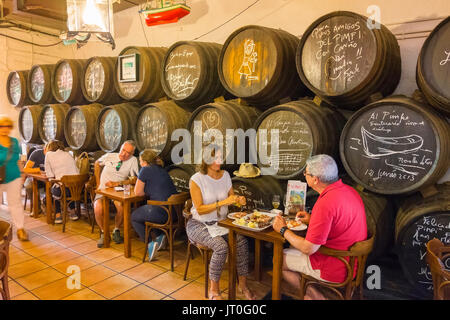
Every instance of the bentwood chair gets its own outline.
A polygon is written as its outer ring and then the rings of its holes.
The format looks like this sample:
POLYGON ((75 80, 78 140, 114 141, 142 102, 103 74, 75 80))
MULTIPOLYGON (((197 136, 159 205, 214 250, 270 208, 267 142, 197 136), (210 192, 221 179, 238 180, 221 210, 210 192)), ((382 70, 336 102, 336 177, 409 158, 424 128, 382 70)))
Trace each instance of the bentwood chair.
MULTIPOLYGON (((205 289, 205 297, 208 298, 209 270, 209 266, 210 258, 212 254, 212 249, 211 249, 192 240, 188 236, 188 242, 186 259, 186 263, 183 280, 186 280, 187 276, 188 269, 191 257, 193 258, 193 253, 191 250, 191 246, 196 247, 199 251, 202 257, 204 265, 205 289)), ((187 225, 187 221, 191 218, 192 215, 190 211, 192 206, 192 202, 189 198, 186 202, 185 207, 183 211, 183 215, 187 225)))
POLYGON ((337 250, 322 246, 317 250, 324 255, 335 257, 344 263, 347 271, 347 278, 341 283, 337 283, 322 281, 301 273, 300 284, 300 299, 304 299, 307 287, 311 285, 315 285, 320 287, 324 287, 332 291, 339 299, 346 300, 351 300, 355 289, 359 289, 360 300, 363 300, 363 281, 366 261, 368 256, 372 250, 374 241, 374 236, 368 236, 370 237, 366 240, 354 243, 347 251, 337 250))
POLYGON ((9 245, 12 239, 12 228, 10 223, 4 221, 0 221, 0 277, 1 283, 0 292, 2 299, 6 300, 10 300, 10 294, 8 284, 8 278, 9 256, 9 245))
POLYGON ((67 219, 68 206, 68 202, 71 201, 75 202, 77 205, 77 213, 80 217, 80 203, 82 200, 82 193, 86 183, 89 179, 89 174, 79 174, 75 175, 67 175, 63 176, 60 180, 54 180, 52 181, 59 184, 61 189, 61 205, 62 209, 63 226, 62 231, 65 232, 65 228, 67 219), (67 192, 67 189, 70 193, 70 196, 67 192))
POLYGON ((171 271, 175 270, 174 269, 174 259, 173 244, 176 233, 184 227, 182 216, 182 211, 185 203, 190 196, 189 192, 183 192, 171 195, 167 201, 162 201, 148 200, 147 203, 149 205, 159 206, 165 210, 168 216, 168 220, 164 224, 160 224, 149 222, 145 222, 145 243, 143 261, 144 263, 147 253, 148 241, 151 229, 155 228, 160 230, 164 232, 168 240, 169 244, 169 251, 171 263, 171 271), (175 216, 177 220, 175 223, 175 216))
POLYGON ((450 300, 450 270, 446 270, 443 261, 450 260, 450 246, 446 246, 438 239, 435 238, 427 242, 427 246, 426 261, 430 268, 433 281, 434 295, 434 300, 450 300))

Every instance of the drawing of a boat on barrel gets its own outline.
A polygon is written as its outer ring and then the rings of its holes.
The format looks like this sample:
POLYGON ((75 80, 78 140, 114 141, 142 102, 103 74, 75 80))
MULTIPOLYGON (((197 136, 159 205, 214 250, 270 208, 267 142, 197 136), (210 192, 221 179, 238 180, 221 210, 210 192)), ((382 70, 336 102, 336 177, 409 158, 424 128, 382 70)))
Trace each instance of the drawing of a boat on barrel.
POLYGON ((361 134, 363 143, 364 151, 368 157, 379 157, 386 156, 394 154, 405 154, 417 151, 422 147, 423 143, 423 138, 415 134, 399 137, 383 137, 375 135, 366 130, 364 127, 361 127, 361 134))

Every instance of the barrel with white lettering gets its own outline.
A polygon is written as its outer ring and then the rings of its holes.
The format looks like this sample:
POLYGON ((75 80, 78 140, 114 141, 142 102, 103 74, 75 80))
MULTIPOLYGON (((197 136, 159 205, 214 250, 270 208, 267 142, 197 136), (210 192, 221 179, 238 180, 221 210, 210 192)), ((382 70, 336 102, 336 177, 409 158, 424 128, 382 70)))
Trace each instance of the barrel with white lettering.
MULTIPOLYGON (((407 279, 415 289, 427 298, 432 298, 433 294, 433 284, 429 268, 425 260, 426 250, 426 243, 433 238, 437 238, 446 245, 450 245, 450 182, 441 185, 437 185, 439 192, 435 195, 424 199, 418 193, 405 199, 398 212, 395 225, 395 230, 396 246, 400 263, 407 279)), ((450 269, 450 255, 442 261, 446 269, 450 269)))
POLYGON ((19 115, 18 120, 19 132, 21 137, 24 142, 32 144, 41 144, 42 140, 39 134, 38 125, 39 120, 43 107, 42 105, 30 105, 21 109, 19 115))
POLYGON ((190 179, 196 172, 196 168, 194 165, 182 164, 177 165, 172 165, 167 167, 167 171, 173 182, 178 192, 189 192, 189 183, 190 179))
POLYGON ((305 169, 307 159, 313 155, 324 153, 338 159, 338 143, 340 134, 346 120, 336 109, 323 106, 319 107, 310 98, 294 101, 271 108, 262 113, 255 122, 254 126, 260 139, 265 131, 267 135, 266 141, 258 144, 258 163, 260 168, 267 170, 271 168, 272 175, 278 179, 289 179, 304 178, 300 174, 305 169), (278 130, 279 140, 278 150, 272 147, 272 139, 276 138, 274 130, 278 130))
POLYGON ((211 102, 216 98, 227 94, 220 81, 217 70, 218 58, 223 45, 215 43, 191 41, 180 41, 173 44, 166 53, 163 63, 163 70, 161 74, 161 80, 162 86, 167 96, 174 100, 178 105, 192 110, 201 105, 211 102))
POLYGON ((295 68, 295 53, 300 40, 295 36, 283 30, 253 25, 249 25, 238 29, 231 34, 224 43, 219 59, 218 67, 220 80, 227 91, 233 95, 242 98, 250 104, 262 108, 266 108, 278 104, 285 98, 295 99, 306 96, 309 92, 300 80, 295 68))
POLYGON ((327 102, 338 107, 355 110, 367 104, 372 95, 382 97, 389 95, 394 91, 400 79, 401 71, 401 62, 399 46, 395 37, 384 25, 379 24, 379 28, 369 28, 367 24, 368 18, 352 12, 342 11, 336 11, 323 16, 312 23, 304 33, 297 50, 296 60, 298 73, 303 83, 318 96, 327 102))
POLYGON ((435 27, 424 43, 418 58, 416 76, 417 84, 430 104, 448 117, 450 117, 450 49, 449 45, 450 33, 450 18, 449 16, 435 27))
POLYGON ((40 115, 39 120, 39 134, 43 142, 47 143, 51 140, 57 140, 61 141, 65 143, 64 128, 64 124, 65 118, 71 106, 67 104, 49 104, 44 106, 40 115))
POLYGON ((60 103, 64 103, 74 105, 80 105, 85 103, 86 101, 82 93, 83 71, 87 61, 86 59, 63 59, 58 61, 52 75, 52 89, 54 98, 60 103))
POLYGON ((35 65, 31 68, 28 79, 28 93, 29 97, 34 103, 39 104, 49 104, 56 103, 55 99, 52 92, 52 73, 54 72, 55 66, 54 64, 47 64, 43 65, 35 65))
POLYGON ((393 96, 372 103, 354 113, 344 127, 340 140, 340 153, 343 164, 348 174, 359 184, 370 191, 381 194, 399 194, 410 193, 430 186, 437 182, 446 172, 449 166, 450 152, 450 126, 445 119, 430 107, 404 96, 393 96))
POLYGON ((9 103, 15 107, 22 107, 26 105, 30 105, 33 103, 30 99, 27 92, 27 84, 29 73, 28 69, 23 71, 16 71, 10 72, 7 79, 6 92, 9 103))

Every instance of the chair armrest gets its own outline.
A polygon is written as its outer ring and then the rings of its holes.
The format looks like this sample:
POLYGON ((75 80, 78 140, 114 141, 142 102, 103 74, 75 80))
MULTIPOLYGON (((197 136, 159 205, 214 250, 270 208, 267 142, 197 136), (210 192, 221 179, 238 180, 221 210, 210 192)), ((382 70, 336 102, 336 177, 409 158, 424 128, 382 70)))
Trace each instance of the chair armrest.
POLYGON ((147 203, 148 205, 165 206, 170 205, 171 203, 167 201, 160 201, 152 200, 148 200, 147 203))

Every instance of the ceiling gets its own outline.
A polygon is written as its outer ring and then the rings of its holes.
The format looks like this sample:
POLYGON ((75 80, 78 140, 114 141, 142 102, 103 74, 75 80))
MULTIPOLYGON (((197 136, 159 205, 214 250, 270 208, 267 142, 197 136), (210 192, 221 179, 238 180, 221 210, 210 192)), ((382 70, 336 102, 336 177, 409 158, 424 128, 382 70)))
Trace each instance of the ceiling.
MULTIPOLYGON (((66 23, 67 19, 66 0, 3 0, 4 6, 4 15, 7 19, 11 19, 15 21, 30 23, 54 29, 63 30, 67 29, 66 23)), ((113 3, 113 9, 114 13, 145 3, 148 0, 120 0, 120 3, 113 3)))

